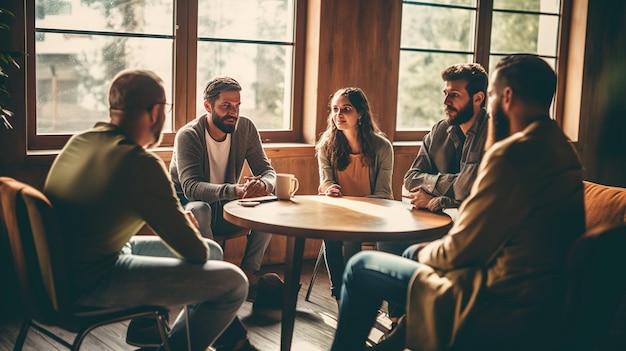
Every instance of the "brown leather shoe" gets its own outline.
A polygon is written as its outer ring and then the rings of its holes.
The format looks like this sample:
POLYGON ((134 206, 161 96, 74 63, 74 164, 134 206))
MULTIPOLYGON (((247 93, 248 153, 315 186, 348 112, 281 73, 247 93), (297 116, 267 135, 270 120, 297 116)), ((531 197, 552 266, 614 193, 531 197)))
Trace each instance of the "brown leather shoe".
POLYGON ((230 346, 217 347, 215 351, 260 351, 259 349, 252 345, 248 339, 243 340, 241 341, 243 342, 238 342, 236 345, 230 346))
POLYGON ((389 333, 385 335, 384 339, 377 344, 367 348, 367 350, 372 351, 401 351, 405 350, 406 324, 405 316, 403 316, 398 320, 396 328, 391 329, 389 333))
POLYGON ((253 306, 254 309, 262 308, 279 309, 282 307, 282 303, 284 299, 284 282, 277 273, 267 273, 258 278, 258 286, 256 292, 256 297, 253 306))

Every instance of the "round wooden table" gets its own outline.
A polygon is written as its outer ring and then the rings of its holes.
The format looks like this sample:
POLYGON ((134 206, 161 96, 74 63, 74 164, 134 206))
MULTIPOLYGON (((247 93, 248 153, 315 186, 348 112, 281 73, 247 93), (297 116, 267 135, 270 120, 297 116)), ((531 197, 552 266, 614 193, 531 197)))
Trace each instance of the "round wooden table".
POLYGON ((391 240, 410 241, 429 241, 440 237, 447 232, 453 221, 447 214, 435 214, 427 211, 415 209, 412 205, 400 201, 360 197, 331 197, 315 195, 298 195, 288 201, 282 200, 262 203, 254 207, 246 207, 239 205, 237 200, 230 202, 224 206, 223 214, 225 219, 238 226, 265 232, 287 236, 287 242, 285 280, 285 298, 283 302, 281 332, 281 351, 290 350, 292 339, 305 239, 309 238, 351 241, 386 241, 391 240))

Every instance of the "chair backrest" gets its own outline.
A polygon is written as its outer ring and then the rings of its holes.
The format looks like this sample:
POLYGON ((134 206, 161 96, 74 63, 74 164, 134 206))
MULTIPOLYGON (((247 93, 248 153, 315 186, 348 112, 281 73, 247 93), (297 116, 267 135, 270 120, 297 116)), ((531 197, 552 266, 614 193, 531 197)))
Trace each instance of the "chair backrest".
MULTIPOLYGON (((572 247, 569 258, 569 264, 570 283, 566 305, 565 327, 566 331, 564 350, 592 350, 599 349, 600 345, 606 346, 610 332, 611 323, 619 323, 620 337, 624 339, 626 332, 626 304, 626 280, 623 275, 626 268, 626 262, 623 258, 623 251, 626 246, 626 225, 616 227, 596 228, 577 240, 572 247)), ((612 351, 623 348, 605 348, 612 351)))
POLYGON ((585 218, 587 231, 593 230, 599 227, 611 227, 620 226, 626 223, 626 188, 617 187, 604 185, 588 181, 583 181, 584 187, 585 218))
POLYGON ((23 300, 30 315, 36 320, 45 324, 55 324, 63 319, 63 312, 68 304, 66 268, 63 253, 62 243, 53 209, 49 201, 45 195, 33 187, 11 178, 5 177, 0 177, 0 203, 3 221, 8 235, 11 252, 18 279, 23 300))

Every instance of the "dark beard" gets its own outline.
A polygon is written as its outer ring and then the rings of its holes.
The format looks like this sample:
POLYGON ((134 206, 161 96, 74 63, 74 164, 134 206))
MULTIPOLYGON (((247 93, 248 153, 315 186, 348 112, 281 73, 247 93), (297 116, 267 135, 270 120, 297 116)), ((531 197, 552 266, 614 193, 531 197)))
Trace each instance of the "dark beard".
POLYGON ((494 126, 494 136, 496 142, 504 139, 510 135, 510 124, 509 120, 505 114, 500 104, 498 104, 495 112, 492 118, 494 118, 493 122, 494 126))
POLYGON ((468 121, 473 117, 474 113, 473 106, 470 98, 470 101, 459 111, 457 111, 457 113, 455 117, 449 117, 447 122, 451 125, 460 125, 468 121))
POLYGON ((220 116, 212 112, 211 116, 213 124, 219 129, 223 132, 229 134, 234 132, 236 124, 232 125, 228 125, 224 123, 224 120, 232 117, 227 116, 220 116))

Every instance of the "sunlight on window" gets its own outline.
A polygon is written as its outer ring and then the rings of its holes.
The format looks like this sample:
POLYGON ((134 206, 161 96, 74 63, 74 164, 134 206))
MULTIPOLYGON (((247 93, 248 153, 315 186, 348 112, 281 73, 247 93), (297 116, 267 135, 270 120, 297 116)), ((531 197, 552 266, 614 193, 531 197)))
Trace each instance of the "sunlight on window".
POLYGON ((294 27, 295 5, 293 0, 200 0, 199 4, 197 90, 196 98, 197 116, 206 113, 202 105, 204 88, 207 82, 214 77, 224 75, 233 77, 242 85, 241 98, 241 115, 251 117, 259 130, 290 130, 292 126, 291 117, 294 45, 294 27))
POLYGON ((483 0, 433 0, 429 1, 404 1, 403 6, 396 131, 428 131, 435 122, 444 118, 441 71, 449 65, 464 62, 479 62, 491 73, 499 60, 506 55, 513 53, 531 53, 539 55, 556 68, 561 4, 561 0, 494 0, 491 18, 491 33, 488 57, 480 57, 481 53, 475 53, 474 48, 479 46, 486 40, 478 35, 485 31, 475 30, 489 25, 488 21, 477 17, 477 9, 483 0))
MULTIPOLYGON (((168 98, 172 96, 173 44, 173 2, 165 0, 147 0, 114 6, 107 0, 37 0, 35 4, 36 14, 35 23, 37 134, 70 134, 92 127, 96 121, 108 121, 108 89, 111 79, 120 71, 127 68, 141 68, 155 71, 164 81, 168 98)), ((164 129, 171 132, 171 113, 164 129)))

